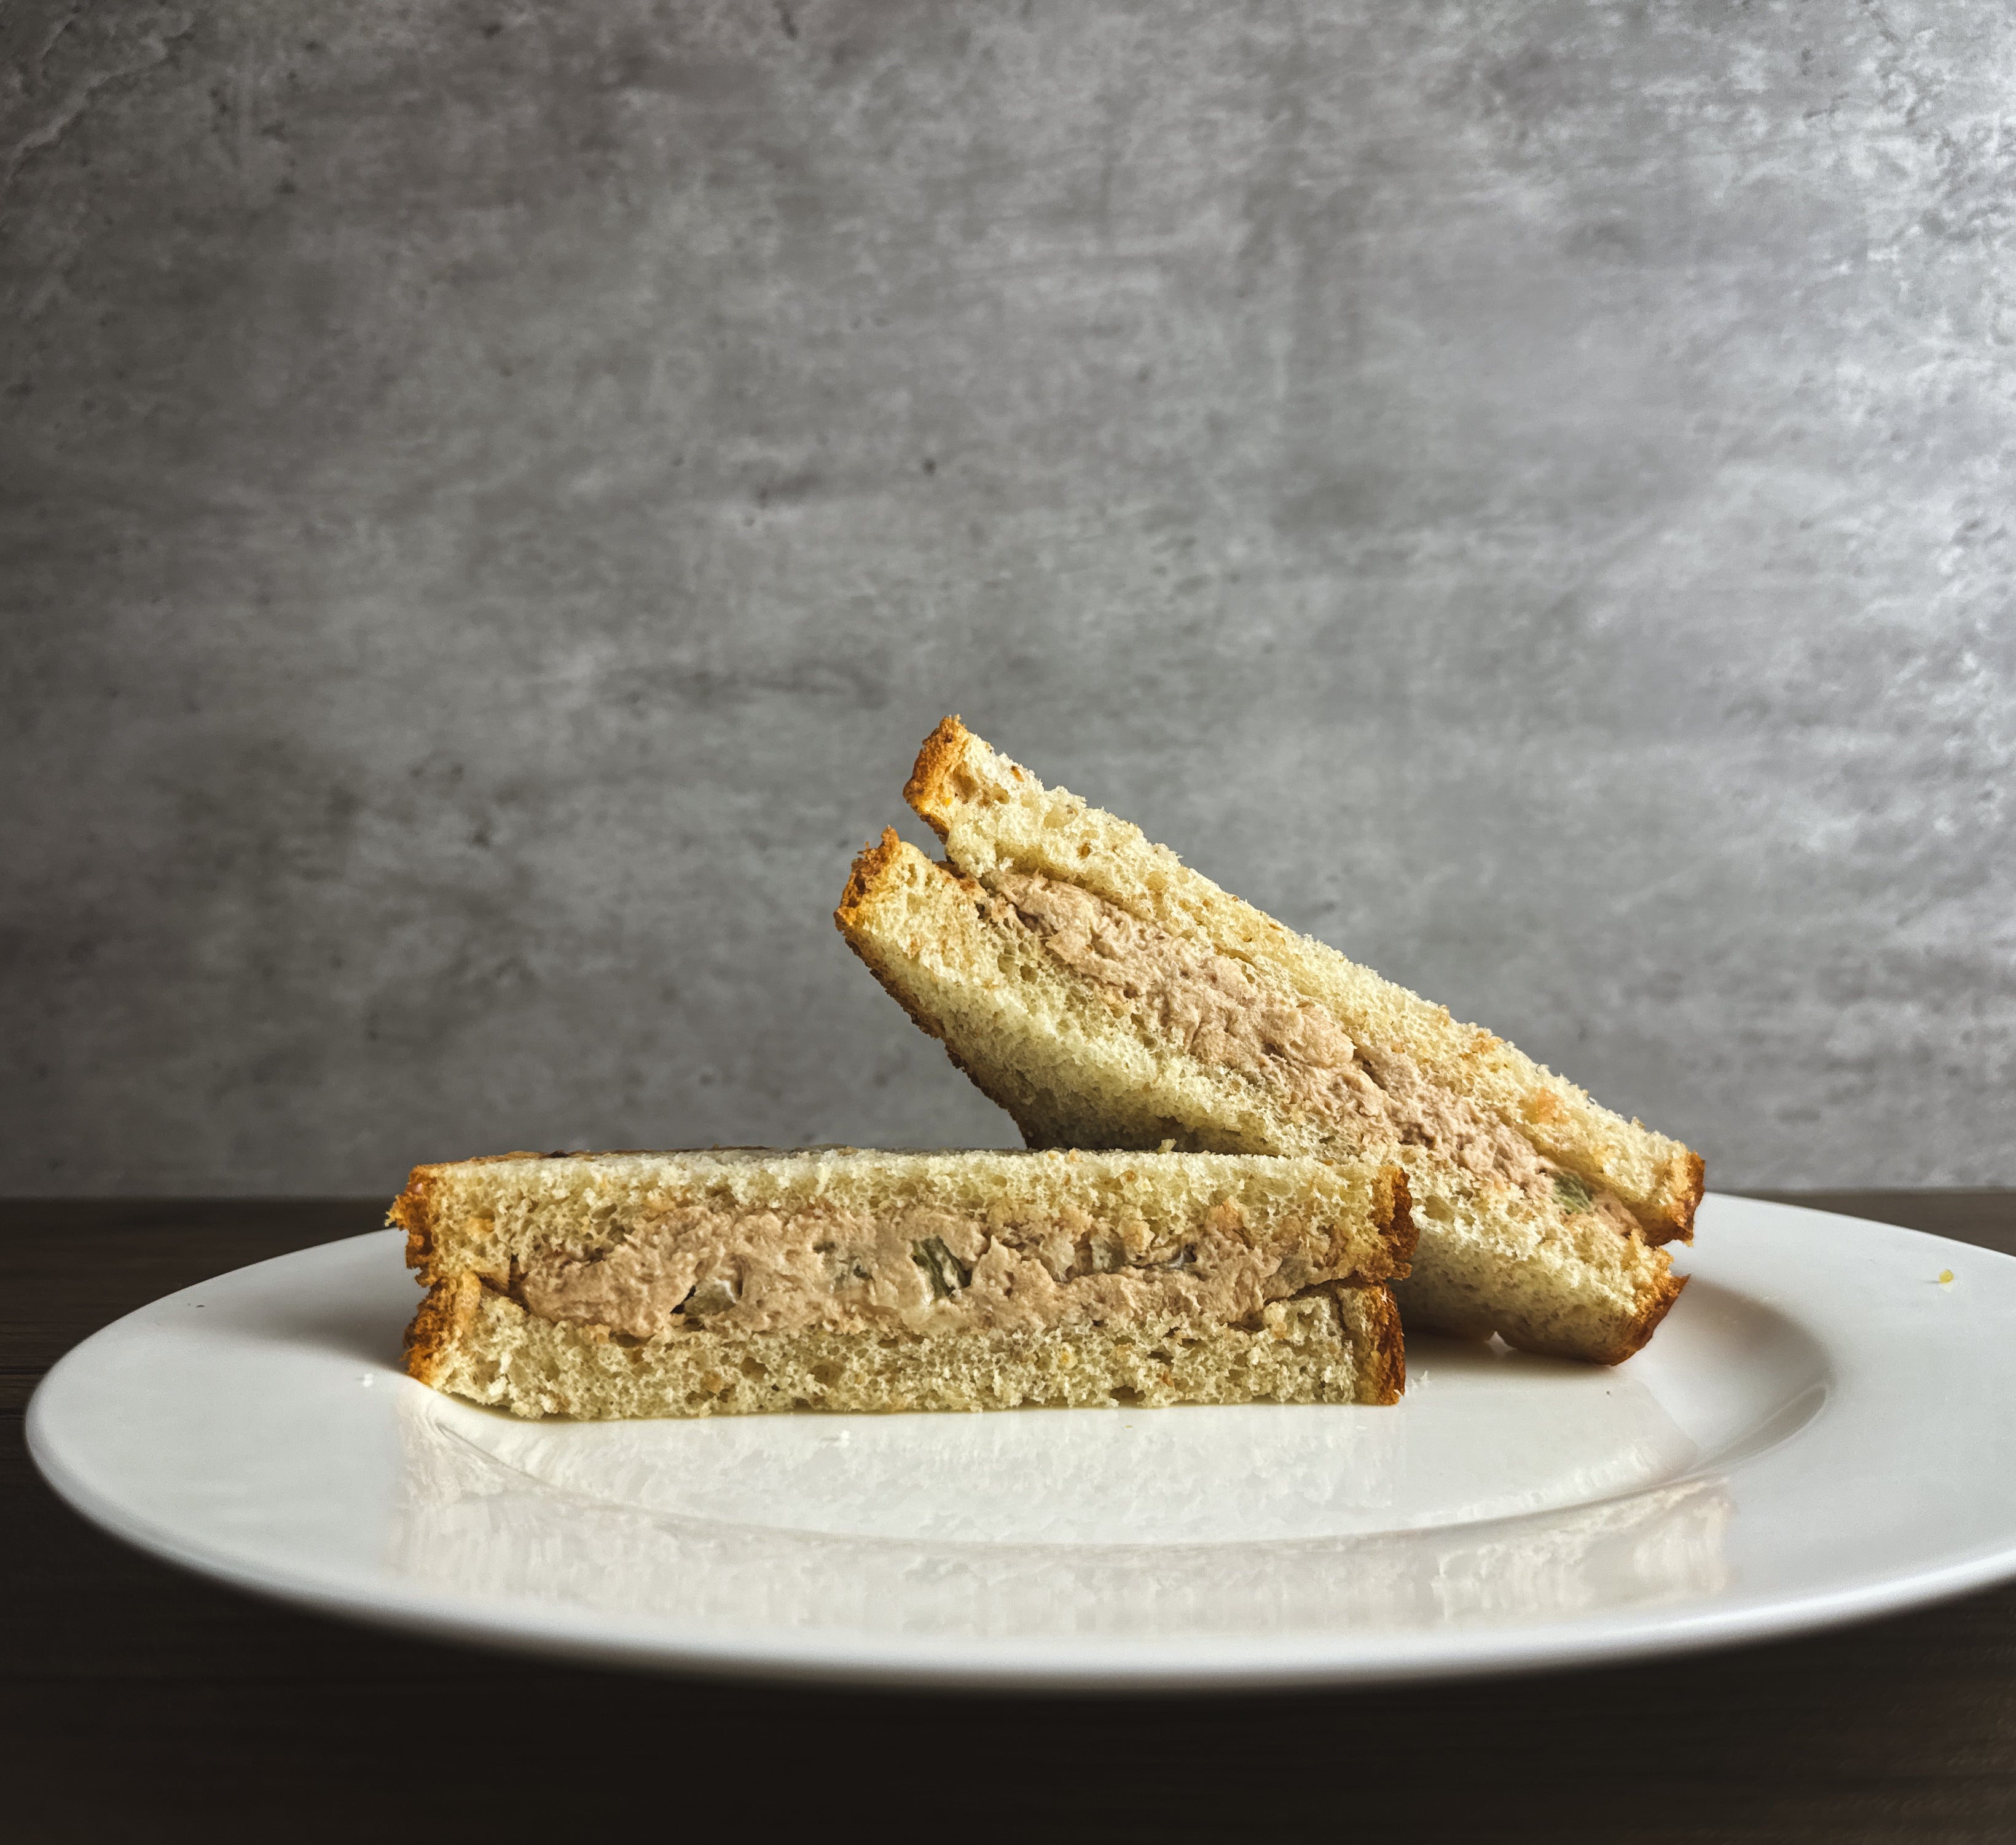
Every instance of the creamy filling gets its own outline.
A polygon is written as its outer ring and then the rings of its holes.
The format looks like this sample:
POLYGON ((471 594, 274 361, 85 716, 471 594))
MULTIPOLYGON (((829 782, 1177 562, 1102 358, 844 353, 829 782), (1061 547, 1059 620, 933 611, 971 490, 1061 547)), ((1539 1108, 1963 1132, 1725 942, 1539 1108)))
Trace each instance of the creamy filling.
POLYGON ((1060 961, 1206 1063, 1245 1076, 1279 1094, 1292 1109, 1362 1137, 1366 1130, 1430 1149, 1474 1175, 1512 1186, 1539 1203, 1552 1198, 1569 1212, 1592 1212, 1626 1232, 1636 1224, 1623 1202, 1554 1166, 1515 1130, 1464 1097, 1432 1081, 1405 1051, 1355 1043, 1333 1014, 1319 1004, 1267 992, 1245 964, 1202 944, 1183 940, 1078 887, 1034 873, 1004 874, 990 907, 995 921, 1031 929, 1060 961))
POLYGON ((1322 1227, 1261 1249, 1244 1235, 1237 1206, 1226 1202, 1180 1242, 1157 1238, 1141 1219, 1103 1223, 1070 1211, 1037 1223, 995 1224, 952 1212, 917 1206, 884 1216, 823 1209, 789 1213, 696 1205, 674 1209, 639 1227, 608 1252, 581 1257, 560 1252, 538 1257, 513 1276, 510 1292, 530 1312, 545 1319, 597 1325, 639 1340, 700 1327, 750 1332, 822 1329, 851 1332, 898 1327, 927 1333, 980 1328, 1034 1331, 1062 1325, 1193 1317, 1229 1324, 1251 1318, 1265 1304, 1325 1281, 1347 1279, 1343 1241, 1322 1227))

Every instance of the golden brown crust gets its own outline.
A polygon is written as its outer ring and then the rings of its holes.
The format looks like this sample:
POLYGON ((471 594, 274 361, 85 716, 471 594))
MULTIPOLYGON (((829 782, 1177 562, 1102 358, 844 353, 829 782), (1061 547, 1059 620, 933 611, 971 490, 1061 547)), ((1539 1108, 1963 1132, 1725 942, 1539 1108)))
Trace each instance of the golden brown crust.
POLYGON ((1660 1241, 1675 1239, 1692 1242, 1694 1215, 1705 1192, 1705 1163, 1701 1154, 1684 1148, 1676 1155, 1672 1185, 1677 1198, 1670 1238, 1661 1238, 1660 1241))
POLYGON ((387 1220, 388 1226, 404 1229, 407 1234, 405 1265, 419 1272, 423 1281, 431 1287, 435 1281, 432 1195, 434 1183, 433 1167, 420 1166, 412 1170, 405 1188, 391 1205, 387 1220))
POLYGON ((885 827, 880 841, 865 845, 851 864, 848 881, 833 916, 836 925, 859 953, 858 934, 860 912, 901 854, 902 842, 893 827, 885 827))
POLYGON ((477 1313, 482 1290, 482 1281, 473 1273, 466 1272, 434 1284, 424 1298, 403 1339, 405 1368, 418 1381, 432 1386, 442 1374, 458 1341, 466 1334, 477 1313))
POLYGON ((923 744, 902 794, 907 804, 944 840, 948 834, 949 784, 963 762, 972 736, 956 714, 944 718, 923 744))
POLYGON ((1373 1183, 1374 1207, 1378 1228, 1386 1238, 1395 1264, 1391 1279, 1406 1278, 1419 1240, 1419 1228, 1412 1215, 1410 1194, 1404 1168, 1389 1166, 1383 1169, 1373 1183))
POLYGON ((1705 1190, 1705 1162, 1700 1154, 1683 1146, 1678 1148, 1664 1170, 1658 1199, 1632 1207, 1642 1241, 1655 1247, 1672 1241, 1692 1242, 1694 1216, 1705 1190))
POLYGON ((1668 1273, 1661 1277, 1647 1292, 1636 1314, 1625 1325, 1612 1351, 1600 1356, 1596 1361, 1611 1364, 1619 1364, 1635 1354, 1649 1341, 1687 1285, 1689 1277, 1668 1273))
POLYGON ((1371 1311, 1373 1326, 1372 1355, 1368 1379, 1372 1391, 1363 1400, 1377 1405, 1389 1405, 1399 1400, 1406 1389, 1406 1364, 1402 1324, 1396 1302, 1388 1288, 1382 1287, 1366 1290, 1364 1298, 1371 1311))
MULTIPOLYGON (((388 1209, 387 1225, 407 1231, 405 1265, 417 1271, 423 1284, 431 1287, 437 1278, 433 1231, 436 1213, 434 1197, 442 1166, 425 1165, 411 1169, 406 1187, 388 1209)), ((543 1153, 521 1150, 499 1155, 475 1156, 455 1164, 473 1166, 569 1158, 573 1155, 563 1150, 543 1153)))
MULTIPOLYGON (((1604 1365, 1617 1365, 1633 1356, 1647 1343, 1686 1285, 1688 1277, 1669 1272, 1648 1285, 1632 1317, 1619 1327, 1611 1343, 1598 1350, 1581 1343, 1570 1346, 1524 1339, 1499 1328, 1499 1335, 1515 1349, 1604 1365)), ((1456 1336, 1472 1336, 1464 1331, 1456 1336)))

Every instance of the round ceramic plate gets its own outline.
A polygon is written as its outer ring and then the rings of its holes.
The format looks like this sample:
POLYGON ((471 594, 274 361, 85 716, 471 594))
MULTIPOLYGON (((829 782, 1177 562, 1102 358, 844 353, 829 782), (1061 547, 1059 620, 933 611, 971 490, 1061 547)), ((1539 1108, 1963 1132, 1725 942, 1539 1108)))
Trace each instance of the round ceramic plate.
POLYGON ((1420 1337, 1409 1341, 1410 1389, 1398 1408, 1273 1407, 871 1417, 806 1414, 629 1424, 527 1423, 429 1392, 398 1371, 400 1333, 417 1299, 394 1231, 290 1254, 172 1295, 103 1330, 63 1360, 38 1390, 28 1420, 33 1454, 54 1487, 88 1517, 146 1550, 228 1583, 331 1613, 487 1643, 670 1667, 916 1682, 1096 1687, 1362 1682, 1613 1659, 1802 1631, 1931 1600, 2016 1573, 2016 1260, 1895 1227, 1719 1196, 1702 1206, 1691 1285, 1649 1348, 1613 1371, 1420 1337))

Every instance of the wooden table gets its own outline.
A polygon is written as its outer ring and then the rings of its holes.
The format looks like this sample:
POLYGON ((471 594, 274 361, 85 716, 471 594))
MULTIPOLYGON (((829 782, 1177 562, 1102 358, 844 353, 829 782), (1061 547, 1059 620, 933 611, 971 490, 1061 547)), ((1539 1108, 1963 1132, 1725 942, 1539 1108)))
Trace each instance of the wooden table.
MULTIPOLYGON (((1461 1837, 1496 1840, 2016 1840, 2016 1586, 1823 1638, 1618 1669, 1420 1688, 1224 1698, 1005 1699, 780 1689, 558 1667, 329 1623, 209 1586, 132 1552, 75 1519, 38 1481, 22 1445, 22 1411, 41 1371, 89 1331, 166 1292, 262 1257, 376 1227, 377 1202, 0 1203, 0 1361, 5 1412, 2 1833, 11 1839, 300 1838, 512 1837, 547 1823, 620 1835, 820 1838, 864 1832, 1151 1840, 1461 1837)), ((1808 1195, 1796 1199, 2016 1251, 2016 1192, 1808 1195)))

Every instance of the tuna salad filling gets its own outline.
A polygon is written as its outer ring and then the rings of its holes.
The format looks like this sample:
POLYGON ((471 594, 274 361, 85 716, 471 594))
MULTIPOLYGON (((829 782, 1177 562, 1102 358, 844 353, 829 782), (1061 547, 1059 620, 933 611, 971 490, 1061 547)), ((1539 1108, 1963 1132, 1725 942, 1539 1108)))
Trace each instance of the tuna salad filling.
POLYGON ((1323 1282, 1349 1281, 1343 1239, 1319 1226, 1260 1248, 1246 1236, 1237 1206, 1226 1202, 1179 1241, 1156 1237, 1140 1218, 1102 1222, 1075 1212, 1031 1223, 999 1223, 921 1205, 876 1216, 844 1209, 779 1210, 695 1205, 674 1209, 632 1230, 611 1249, 588 1255, 556 1251, 514 1271, 509 1291, 528 1311, 544 1319, 597 1325, 642 1340, 701 1327, 752 1333, 792 1330, 953 1331, 978 1328, 1034 1331, 1068 1324, 1188 1318, 1230 1324, 1251 1318, 1265 1305, 1323 1282))
POLYGON ((1593 1213, 1627 1234, 1636 1223, 1622 1199, 1547 1161, 1521 1134, 1465 1097, 1432 1081, 1406 1051, 1355 1043, 1334 1014, 1319 1004, 1267 990, 1245 964, 1201 943, 1182 939, 1076 886, 1030 872, 1002 875, 988 909, 996 923, 1031 929, 1057 960, 1204 1062, 1235 1072, 1280 1095, 1289 1107, 1328 1126, 1429 1149, 1477 1177, 1513 1186, 1539 1204, 1553 1201, 1569 1214, 1593 1213))

